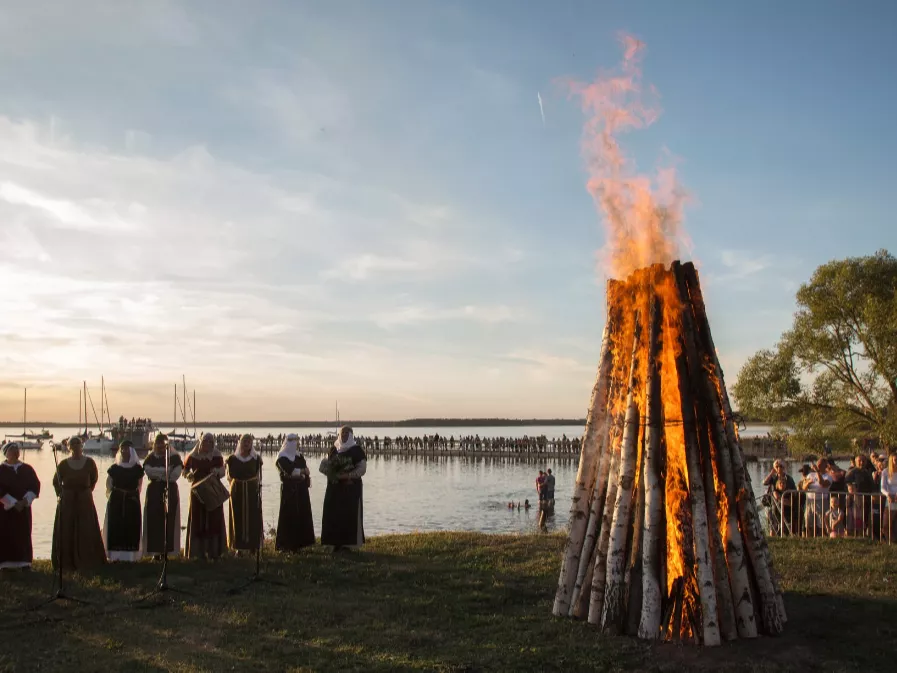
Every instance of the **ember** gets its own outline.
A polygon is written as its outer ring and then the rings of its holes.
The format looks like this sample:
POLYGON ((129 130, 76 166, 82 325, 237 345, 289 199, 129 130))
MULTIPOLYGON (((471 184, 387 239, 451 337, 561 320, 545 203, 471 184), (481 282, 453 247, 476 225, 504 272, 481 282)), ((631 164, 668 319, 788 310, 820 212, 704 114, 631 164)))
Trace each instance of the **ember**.
POLYGON ((711 335, 695 266, 673 262, 669 268, 659 264, 637 270, 623 281, 608 281, 607 316, 597 379, 592 395, 571 511, 569 532, 553 611, 555 615, 584 618, 608 632, 710 645, 729 640, 781 633, 786 617, 781 592, 760 524, 721 369, 711 335))

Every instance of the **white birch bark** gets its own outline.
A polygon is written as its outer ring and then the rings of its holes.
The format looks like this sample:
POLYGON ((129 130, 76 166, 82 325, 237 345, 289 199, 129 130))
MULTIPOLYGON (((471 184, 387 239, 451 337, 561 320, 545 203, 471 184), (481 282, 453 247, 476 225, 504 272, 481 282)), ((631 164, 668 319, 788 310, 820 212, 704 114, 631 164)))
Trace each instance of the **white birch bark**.
MULTIPOLYGON (((719 372, 716 355, 702 294, 695 272, 686 265, 685 275, 696 318, 698 349, 708 375, 703 378, 706 396, 710 404, 711 429, 716 450, 717 465, 726 497, 726 559, 736 621, 736 627, 739 638, 756 638, 758 633, 751 587, 742 535, 738 525, 738 491, 736 487, 731 455, 731 451, 723 418, 722 404, 716 384, 712 380, 713 375, 719 376, 719 372)), ((720 389, 724 391, 724 382, 720 376, 718 382, 720 389)))
POLYGON ((554 616, 568 616, 570 609, 572 592, 578 570, 587 523, 587 511, 589 504, 589 496, 594 484, 595 468, 597 464, 598 440, 604 430, 606 422, 607 395, 613 355, 609 346, 609 338, 612 320, 609 310, 602 341, 598 372, 592 395, 582 444, 580 462, 572 498, 569 522, 569 532, 561 567, 553 610, 554 616))
POLYGON ((643 464, 645 503, 642 557, 642 605, 638 634, 639 638, 654 640, 660 637, 662 596, 660 581, 661 530, 664 513, 663 491, 660 478, 661 458, 661 438, 663 434, 660 410, 661 406, 659 373, 657 369, 657 349, 659 341, 661 312, 659 300, 655 299, 654 313, 649 338, 649 356, 646 399, 646 419, 645 454, 643 464))
POLYGON ((642 344, 641 313, 637 312, 635 316, 632 352, 628 381, 625 417, 618 470, 617 474, 611 473, 610 478, 617 478, 615 500, 607 500, 606 507, 612 507, 613 515, 606 559, 607 573, 601 621, 603 629, 613 631, 621 627, 625 601, 625 573, 627 566, 626 546, 631 526, 630 514, 639 431, 639 409, 636 400, 636 391, 641 359, 640 348, 642 344))
POLYGON ((599 525, 603 510, 606 492, 611 453, 610 446, 612 439, 610 435, 610 414, 607 412, 604 430, 600 445, 598 461, 598 467, 590 505, 588 523, 579 561, 579 565, 570 603, 570 617, 579 617, 580 597, 584 586, 591 586, 586 580, 591 578, 590 572, 594 567, 594 554, 596 541, 599 533, 599 525))
POLYGON ((603 629, 613 631, 618 630, 622 618, 625 601, 625 581, 624 576, 627 564, 626 547, 628 535, 631 530, 630 514, 635 467, 636 447, 639 431, 639 409, 630 392, 628 402, 622 441, 616 487, 615 501, 608 500, 605 506, 612 508, 613 516, 610 528, 610 538, 606 557, 607 575, 601 624, 603 629))
POLYGON ((616 422, 611 448, 612 452, 609 468, 608 486, 600 525, 598 542, 596 550, 588 614, 588 622, 592 624, 600 623, 603 609, 606 578, 607 556, 611 525, 613 516, 613 504, 616 500, 617 482, 612 476, 617 473, 622 439, 622 413, 616 422))

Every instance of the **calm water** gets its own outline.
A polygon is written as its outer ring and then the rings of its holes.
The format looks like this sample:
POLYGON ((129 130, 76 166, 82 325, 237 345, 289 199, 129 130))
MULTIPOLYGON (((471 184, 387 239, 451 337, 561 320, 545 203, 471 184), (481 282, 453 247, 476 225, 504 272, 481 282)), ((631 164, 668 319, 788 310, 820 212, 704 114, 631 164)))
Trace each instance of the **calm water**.
MULTIPOLYGON (((537 530, 538 511, 508 510, 508 502, 536 501, 534 482, 538 470, 550 467, 556 477, 557 515, 548 519, 549 531, 566 526, 568 508, 578 464, 577 460, 547 461, 543 464, 506 458, 371 456, 364 482, 365 532, 370 535, 422 531, 458 530, 497 533, 533 532, 537 530)), ((24 460, 34 466, 42 483, 42 496, 33 503, 35 556, 39 558, 49 558, 56 501, 52 489, 54 466, 52 450, 27 451, 24 460)), ((481 437, 502 436, 509 437, 545 434, 548 438, 579 435, 580 427, 527 427, 492 428, 357 428, 357 434, 368 436, 416 436, 435 433, 458 436, 478 433, 481 437)), ((266 529, 276 525, 280 484, 274 468, 274 454, 266 454, 262 477, 263 510, 266 529)), ((321 457, 308 456, 312 477, 311 497, 316 533, 320 535, 320 518, 326 481, 316 470, 321 457)), ((93 495, 101 522, 105 511, 105 471, 113 462, 112 457, 93 455, 102 477, 93 495)), ((759 497, 759 483, 771 467, 771 460, 751 464, 751 475, 759 497)), ((189 483, 182 479, 178 481, 182 504, 182 527, 186 526, 189 483)), ((290 432, 289 428, 256 428, 255 436, 290 432)), ((75 433, 75 429, 53 428, 56 441, 75 433)), ((300 434, 326 433, 330 428, 300 429, 300 434)), ((208 428, 211 432, 241 432, 254 430, 208 428)))

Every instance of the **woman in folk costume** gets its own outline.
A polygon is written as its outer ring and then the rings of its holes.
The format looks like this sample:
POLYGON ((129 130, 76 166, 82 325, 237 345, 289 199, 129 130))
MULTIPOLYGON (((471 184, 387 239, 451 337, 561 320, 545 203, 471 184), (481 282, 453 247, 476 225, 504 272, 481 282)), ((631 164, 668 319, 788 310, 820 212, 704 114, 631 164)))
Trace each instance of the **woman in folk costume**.
POLYGON ((177 481, 183 470, 182 458, 169 446, 167 435, 160 433, 155 438, 152 451, 144 461, 143 470, 149 481, 145 497, 143 523, 142 553, 160 557, 166 551, 177 554, 180 550, 181 519, 180 510, 180 501, 177 481), (167 546, 165 540, 166 525, 165 514, 166 508, 165 497, 166 488, 168 492, 167 546), (166 474, 166 453, 169 468, 166 474))
POLYGON ((107 471, 106 491, 108 500, 103 530, 103 537, 109 561, 138 561, 141 557, 141 516, 140 495, 144 474, 144 468, 139 462, 131 440, 125 440, 120 443, 117 461, 107 471))
POLYGON ((57 472, 52 481, 58 498, 52 545, 52 560, 55 566, 61 558, 63 568, 74 570, 84 570, 103 564, 106 557, 102 536, 92 493, 98 481, 98 472, 96 464, 90 457, 83 455, 83 442, 77 435, 69 440, 70 456, 59 463, 57 472))
POLYGON ((4 462, 0 463, 0 569, 19 568, 30 568, 33 559, 32 536, 32 519, 31 504, 40 494, 40 483, 33 468, 19 460, 20 448, 19 443, 11 442, 2 447, 4 462))
MULTIPOLYGON (((194 490, 191 488, 187 529, 187 537, 185 553, 188 558, 205 558, 214 559, 220 557, 224 551, 226 530, 223 504, 211 510, 207 509, 194 490)), ((223 456, 215 445, 215 437, 210 433, 205 433, 197 447, 188 456, 184 465, 184 475, 194 486, 203 479, 211 475, 212 479, 222 479, 226 473, 223 456)))
POLYGON ((282 483, 281 490, 281 498, 275 546, 278 551, 297 552, 303 547, 313 545, 315 541, 315 537, 309 491, 311 486, 310 471, 303 455, 298 452, 298 436, 290 432, 284 441, 276 461, 276 465, 282 483))
POLYGON ((261 459, 253 447, 253 437, 247 434, 240 436, 233 454, 226 460, 227 477, 231 487, 229 509, 228 547, 235 551, 256 551, 262 539, 262 515, 259 505, 260 471, 262 464, 261 459))
POLYGON ((325 494, 323 510, 321 545, 333 545, 335 552, 345 548, 357 547, 364 544, 362 489, 362 478, 366 471, 366 455, 363 449, 356 444, 351 427, 343 426, 328 457, 321 462, 320 471, 329 477, 325 494))

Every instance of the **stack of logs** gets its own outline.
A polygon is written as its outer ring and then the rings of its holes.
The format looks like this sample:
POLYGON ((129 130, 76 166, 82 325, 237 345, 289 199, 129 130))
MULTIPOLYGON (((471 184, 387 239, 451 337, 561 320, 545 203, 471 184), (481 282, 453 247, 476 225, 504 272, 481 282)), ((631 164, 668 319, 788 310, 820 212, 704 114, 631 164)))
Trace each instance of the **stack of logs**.
POLYGON ((552 613, 586 620, 610 633, 715 646, 722 640, 780 634, 786 618, 781 591, 761 526, 722 373, 710 331, 695 266, 674 262, 669 269, 659 264, 633 273, 627 280, 608 282, 608 312, 597 378, 592 394, 571 510, 569 532, 552 613))

